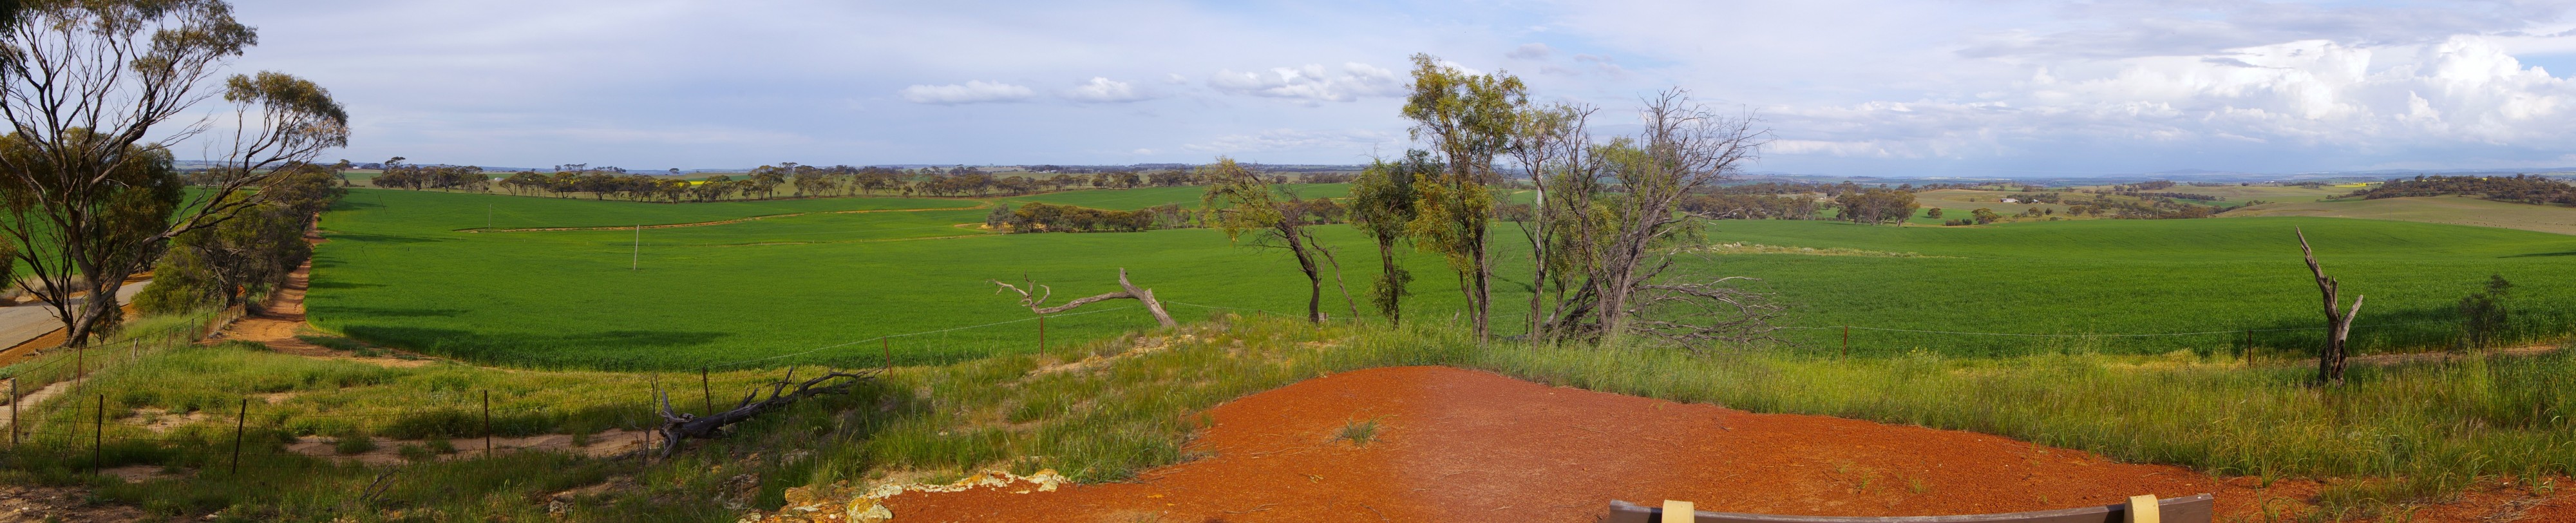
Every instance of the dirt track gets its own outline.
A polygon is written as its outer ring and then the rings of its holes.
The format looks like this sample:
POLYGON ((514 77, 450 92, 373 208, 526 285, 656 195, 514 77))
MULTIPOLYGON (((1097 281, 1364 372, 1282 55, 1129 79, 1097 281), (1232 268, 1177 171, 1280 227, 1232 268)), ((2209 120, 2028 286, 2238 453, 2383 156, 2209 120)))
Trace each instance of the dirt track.
MULTIPOLYGON (((2115 503, 2135 493, 2168 496, 2216 493, 2222 519, 2261 520, 2262 500, 2285 497, 2293 508, 2318 490, 2315 482, 2283 481, 2261 490, 2251 478, 2219 479, 2179 467, 2117 463, 2088 453, 2044 447, 1990 435, 1813 416, 1762 414, 1535 384, 1484 372, 1438 367, 1367 369, 1319 378, 1212 408, 1215 424, 1190 445, 1203 459, 1147 471, 1137 482, 1074 486, 1022 495, 1009 488, 896 495, 883 504, 900 521, 1593 521, 1613 498, 1651 504, 1666 499, 1695 501, 1702 510, 1844 516, 1946 515, 2037 510, 2115 503), (1379 420, 1378 440, 1363 447, 1331 439, 1347 422, 1379 420)), ((2535 496, 2510 489, 2483 487, 2457 504, 2428 507, 2417 518, 2438 521, 2483 520, 2522 508, 2521 521, 2576 522, 2576 493, 2535 496)))

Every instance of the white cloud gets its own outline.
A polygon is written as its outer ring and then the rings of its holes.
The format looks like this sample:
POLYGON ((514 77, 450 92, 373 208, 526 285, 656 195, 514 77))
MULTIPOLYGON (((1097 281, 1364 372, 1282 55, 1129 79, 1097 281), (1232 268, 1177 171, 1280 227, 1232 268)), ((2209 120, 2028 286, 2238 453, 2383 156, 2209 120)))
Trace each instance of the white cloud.
POLYGON ((1139 101, 1154 98, 1152 94, 1140 90, 1127 82, 1117 81, 1102 77, 1093 77, 1089 82, 1066 91, 1060 95, 1067 99, 1079 102, 1102 103, 1118 103, 1139 101))
POLYGON ((1177 73, 1168 73, 1163 81, 1167 84, 1176 85, 1185 85, 1189 83, 1187 77, 1177 73))
POLYGON ((1544 60, 1550 58, 1554 51, 1551 47, 1543 43, 1528 43, 1518 47, 1505 54, 1508 58, 1528 60, 1544 60))
POLYGON ((1773 154, 1873 158, 1969 158, 2032 153, 2028 144, 2073 141, 2147 148, 2237 144, 2368 152, 2494 146, 2516 147, 2576 143, 2576 83, 2523 65, 2484 36, 2460 36, 2418 44, 2350 45, 2313 40, 2219 50, 2216 54, 2056 61, 2006 88, 1963 99, 1946 97, 1912 101, 1775 107, 1768 112, 1785 136, 1767 150, 1773 154))
POLYGON ((1275 129, 1252 134, 1221 135, 1207 142, 1184 145, 1181 149, 1198 152, 1221 154, 1233 154, 1267 152, 1287 152, 1348 151, 1355 155, 1371 147, 1397 140, 1395 134, 1381 131, 1354 130, 1321 131, 1315 130, 1275 129))
POLYGON ((1337 69, 1329 70, 1323 66, 1310 64, 1299 68, 1280 67, 1264 72, 1236 72, 1221 69, 1207 80, 1210 87, 1226 93, 1307 100, 1311 102, 1326 101, 1347 102, 1369 96, 1396 96, 1406 93, 1404 81, 1396 72, 1357 62, 1350 62, 1337 69))
POLYGON ((912 85, 901 90, 900 95, 909 102, 920 104, 949 105, 1024 101, 1033 97, 1035 93, 1027 87, 997 82, 988 82, 977 80, 960 84, 938 85, 912 85))

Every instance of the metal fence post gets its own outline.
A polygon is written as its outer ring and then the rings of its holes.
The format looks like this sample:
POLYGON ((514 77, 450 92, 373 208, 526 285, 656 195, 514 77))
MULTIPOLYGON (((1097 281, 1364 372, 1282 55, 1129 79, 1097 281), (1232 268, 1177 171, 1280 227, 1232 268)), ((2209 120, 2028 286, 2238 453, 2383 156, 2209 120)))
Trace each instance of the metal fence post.
POLYGON ((1850 338, 1850 326, 1847 325, 1842 328, 1842 336, 1841 357, 1847 359, 1849 354, 1850 338))
POLYGON ((708 376, 709 371, 707 367, 702 367, 702 402, 704 410, 708 415, 713 415, 711 386, 708 376))
POLYGON ((11 416, 10 433, 10 449, 15 450, 19 443, 20 428, 23 424, 23 418, 20 413, 20 397, 17 392, 18 378, 12 376, 9 380, 9 399, 11 416))

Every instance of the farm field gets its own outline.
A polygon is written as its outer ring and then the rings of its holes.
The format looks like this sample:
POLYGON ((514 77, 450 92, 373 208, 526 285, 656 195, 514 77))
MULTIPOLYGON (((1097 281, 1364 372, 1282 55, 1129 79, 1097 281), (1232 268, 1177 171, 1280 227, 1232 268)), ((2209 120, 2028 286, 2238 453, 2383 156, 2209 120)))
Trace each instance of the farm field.
MULTIPOLYGON (((2251 218, 2247 219, 2101 220, 2008 223, 1981 227, 1872 227, 1813 221, 1725 221, 1712 224, 1711 239, 1761 244, 1920 254, 1912 257, 1731 254, 1712 256, 1706 273, 1763 277, 1757 285, 1793 306, 1787 324, 1805 327, 1861 326, 1852 333, 1852 354, 1898 354, 1920 350, 1939 354, 2000 356, 2040 352, 2160 353, 2180 350, 2236 354, 2250 334, 2257 351, 2291 355, 2313 346, 2322 321, 2317 296, 2291 230, 2304 227, 2327 271, 2343 281, 2344 293, 2369 296, 2352 336, 2356 351, 2439 348, 2455 336, 2455 303, 2495 273, 2515 282, 2517 328, 2530 338, 2565 335, 2576 308, 2552 298, 2576 289, 2576 274, 2565 270, 2566 256, 2576 255, 2576 237, 2505 229, 2420 223, 2310 218, 2251 218), (2209 331, 2193 336, 2058 336, 2077 334, 2153 334, 2209 331), (1936 334, 1873 329, 2019 334, 2014 336, 1936 334)), ((1784 337, 1812 352, 1839 353, 1842 333, 1838 328, 1786 331, 1784 337)))
MULTIPOLYGON (((1056 289, 1056 301, 1114 290, 1114 271, 1124 266, 1186 322, 1229 307, 1297 314, 1304 308, 1304 282, 1284 253, 1230 246, 1217 231, 1196 229, 1125 233, 995 235, 968 226, 984 214, 972 200, 855 198, 675 205, 362 189, 323 221, 333 241, 318 248, 312 310, 316 325, 373 342, 481 362, 537 367, 676 369, 770 357, 753 365, 879 364, 890 350, 897 363, 929 363, 1036 350, 1037 324, 985 280, 1029 278, 1056 289), (488 204, 499 227, 682 223, 811 210, 884 211, 779 217, 708 226, 634 230, 477 232, 488 204)), ((2576 252, 2576 237, 2481 227, 2314 218, 2226 220, 2097 220, 2009 223, 1977 228, 1873 227, 1814 221, 1712 221, 1707 241, 1920 254, 1908 257, 1725 253, 1710 255, 1694 267, 1706 273, 1753 276, 1789 308, 1781 335, 1799 352, 1840 354, 1841 326, 1854 324, 1853 355, 1889 355, 1920 351, 1961 356, 2004 356, 2036 352, 2235 353, 2248 344, 2284 354, 2304 349, 2317 321, 2316 298, 2288 231, 2306 226, 2328 268, 2371 300, 2354 338, 2361 352, 2442 348, 2453 335, 2450 306, 2488 274, 2506 275, 2524 296, 2552 296, 2572 287, 2558 254, 2576 252), (1899 331, 1946 331, 2049 336, 1950 335, 1899 331), (2192 336, 2067 336, 2209 332, 2192 336), (2435 276, 2418 269, 2431 264, 2454 269, 2435 276)), ((1050 345, 1096 339, 1152 325, 1130 302, 1114 301, 1046 320, 1050 345)), ((1447 320, 1463 306, 1448 268, 1433 255, 1408 251, 1406 261, 1415 273, 1409 318, 1447 320)), ((1499 224, 1498 332, 1516 333, 1526 302, 1526 261, 1510 224, 1499 224)), ((1344 264, 1343 279, 1359 293, 1374 275, 1374 250, 1348 227, 1323 230, 1344 264)), ((2564 335, 2569 306, 2536 298, 2516 305, 2529 338, 2564 335)), ((1328 279, 1324 308, 1335 317, 1350 317, 1350 308, 1328 279)), ((1183 191, 1156 187, 1139 200, 1168 199, 1183 191)), ((1120 190, 1070 193, 1112 203, 1120 190)))
POLYGON ((2300 216, 2353 218, 2455 224, 2517 229, 2562 234, 2576 235, 2576 208, 2499 202, 2464 196, 2433 196, 2375 199, 2266 204, 2228 213, 2222 217, 2300 216))
MULTIPOLYGON (((1182 322, 1201 319, 1225 306, 1299 314, 1305 306, 1304 280, 1284 253, 1231 246, 1217 230, 1193 229, 1127 233, 997 235, 955 225, 982 222, 985 209, 815 214, 699 227, 651 228, 648 224, 718 220, 729 214, 761 214, 812 209, 919 209, 977 205, 974 201, 867 198, 674 205, 362 189, 323 219, 331 241, 318 247, 309 309, 315 325, 377 343, 491 363, 541 367, 673 369, 798 353, 837 344, 836 349, 759 363, 768 366, 807 364, 876 365, 890 348, 897 363, 932 363, 1037 349, 1034 317, 985 280, 1030 278, 1056 289, 1053 302, 1116 290, 1115 273, 1124 266, 1137 284, 1156 290, 1182 322), (485 205, 510 211, 498 227, 645 223, 639 246, 633 229, 478 233, 485 205), (897 338, 885 344, 844 345, 872 338, 1013 321, 1018 323, 897 338)), ((1132 301, 1112 301, 1046 320, 1050 344, 1101 338, 1154 324, 1132 301)), ((1416 308, 1445 316, 1462 301, 1437 256, 1411 255, 1416 308)), ((1350 284, 1364 287, 1376 262, 1355 231, 1332 226, 1325 237, 1339 245, 1350 284)), ((1350 317, 1349 307, 1327 281, 1326 310, 1336 317, 1350 317)))
MULTIPOLYGON (((2368 184, 2343 184, 2314 188, 2291 186, 2248 186, 2230 185, 2208 186, 2178 185, 2174 187, 2155 191, 2208 195, 2226 198, 2228 202, 2241 202, 2249 200, 2260 200, 2268 202, 2314 202, 2345 195, 2366 188, 2368 184)), ((2107 189, 2103 186, 2087 187, 2087 189, 2107 189)))

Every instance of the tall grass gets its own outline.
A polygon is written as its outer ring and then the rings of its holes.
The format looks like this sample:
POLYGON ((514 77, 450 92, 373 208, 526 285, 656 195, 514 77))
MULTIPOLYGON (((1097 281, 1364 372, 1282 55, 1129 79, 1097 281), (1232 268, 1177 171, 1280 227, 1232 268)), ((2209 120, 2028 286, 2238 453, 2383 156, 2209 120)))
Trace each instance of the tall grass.
MULTIPOLYGON (((1443 365, 1483 370, 1545 383, 1765 412, 1815 414, 1984 432, 2134 461, 2183 465, 2216 474, 2282 478, 2341 478, 2316 501, 2329 507, 2370 508, 2441 499, 2484 477, 2531 481, 2576 472, 2576 389, 2576 353, 2357 366, 2342 388, 2313 388, 2304 365, 2258 365, 2185 351, 2149 356, 2079 353, 2006 358, 1958 358, 1925 351, 1894 357, 1841 360, 1777 351, 1701 356, 1653 346, 1565 347, 1499 342, 1484 345, 1448 326, 1316 325, 1281 317, 1221 315, 1208 322, 947 365, 902 368, 850 395, 821 397, 738 426, 729 438, 698 443, 668 463, 584 459, 541 454, 424 463, 404 469, 390 494, 363 494, 383 470, 331 465, 320 458, 265 456, 244 465, 306 468, 294 475, 217 473, 212 451, 229 442, 219 428, 172 431, 161 442, 109 448, 110 464, 153 464, 197 470, 195 477, 129 486, 85 474, 87 448, 76 442, 15 452, 0 479, 90 483, 106 498, 177 516, 212 512, 239 520, 398 520, 423 514, 522 517, 541 514, 550 492, 605 481, 627 486, 575 498, 569 521, 723 521, 735 515, 728 506, 776 508, 789 487, 939 479, 991 467, 1025 473, 1048 467, 1083 481, 1123 481, 1148 468, 1192 460, 1186 442, 1209 422, 1199 414, 1220 403, 1331 373, 1386 366, 1443 365)), ((384 369, 214 347, 171 350, 82 385, 150 392, 110 396, 110 409, 223 405, 222 397, 287 386, 315 412, 436 412, 453 405, 458 391, 490 388, 562 401, 527 430, 578 430, 583 423, 626 423, 642 411, 619 393, 640 388, 651 375, 460 368, 384 369), (231 385, 161 384, 193 380, 231 385)), ((749 372, 718 376, 718 390, 745 388, 770 377, 749 372)), ((255 442, 280 442, 294 425, 274 425, 255 442)), ((317 435, 339 428, 311 425, 317 435)))

